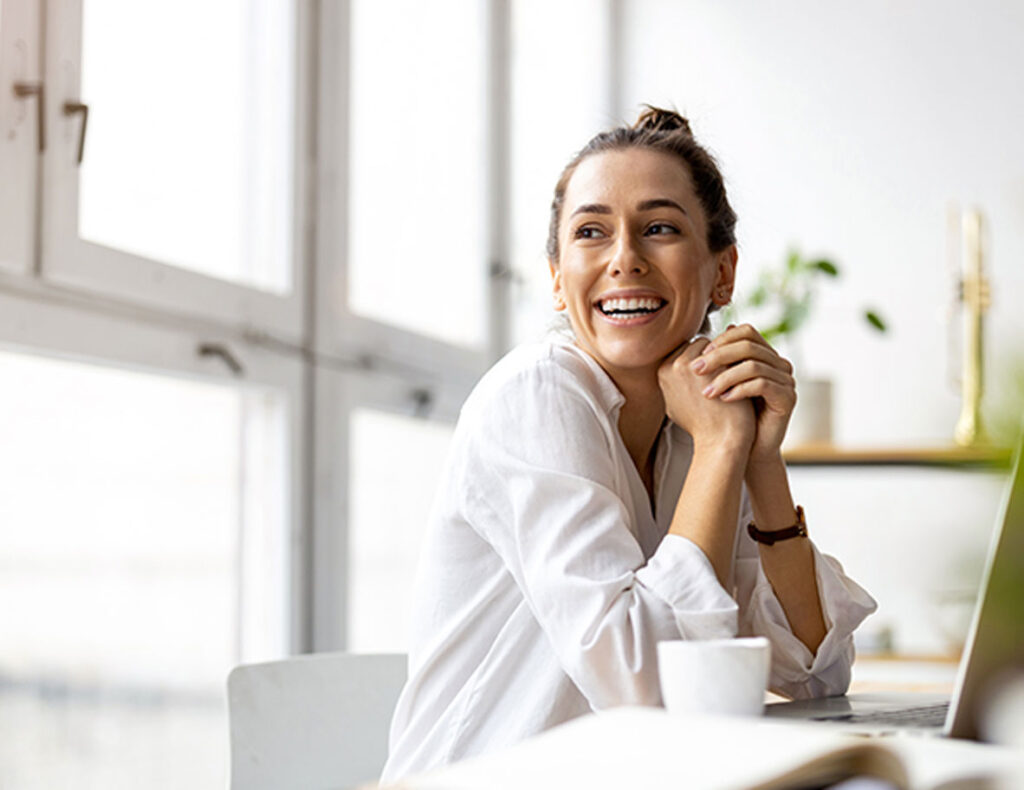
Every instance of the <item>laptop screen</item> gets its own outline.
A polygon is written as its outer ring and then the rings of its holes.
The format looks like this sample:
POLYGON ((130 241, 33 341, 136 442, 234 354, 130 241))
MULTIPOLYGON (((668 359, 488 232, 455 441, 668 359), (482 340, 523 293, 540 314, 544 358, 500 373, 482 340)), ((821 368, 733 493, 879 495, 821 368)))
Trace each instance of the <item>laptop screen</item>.
POLYGON ((993 537, 979 600, 965 649, 967 660, 961 662, 960 673, 950 711, 946 730, 950 736, 978 740, 984 736, 984 709, 1012 678, 1024 677, 1024 466, 1022 462, 1023 435, 1016 449, 1012 470, 993 537))

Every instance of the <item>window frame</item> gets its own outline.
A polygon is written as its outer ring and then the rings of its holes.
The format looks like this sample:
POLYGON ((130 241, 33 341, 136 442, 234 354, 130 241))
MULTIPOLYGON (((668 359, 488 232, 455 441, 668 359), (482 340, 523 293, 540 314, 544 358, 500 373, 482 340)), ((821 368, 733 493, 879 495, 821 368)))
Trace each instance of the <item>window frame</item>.
POLYGON ((294 161, 293 293, 287 298, 99 247, 67 232, 76 227, 77 171, 73 164, 78 118, 66 120, 58 110, 64 100, 77 98, 77 77, 62 87, 54 76, 80 63, 82 0, 48 0, 40 5, 37 38, 47 57, 39 65, 47 85, 47 152, 33 157, 28 180, 15 190, 39 206, 29 224, 35 246, 18 270, 0 272, 0 344, 56 356, 90 359, 163 374, 221 378, 231 375, 215 357, 194 358, 199 342, 219 342, 241 358, 248 380, 287 378, 296 409, 290 420, 292 485, 289 589, 290 649, 294 652, 345 648, 346 638, 347 543, 348 419, 352 409, 366 407, 409 414, 412 393, 427 393, 426 418, 451 422, 477 379, 508 348, 510 333, 509 119, 511 72, 511 0, 480 0, 487 12, 487 80, 486 175, 488 234, 485 260, 489 314, 485 348, 473 350, 351 314, 347 309, 346 284, 349 112, 350 4, 319 0, 292 0, 297 18, 294 161))
MULTIPOLYGON (((285 502, 286 523, 279 542, 294 549, 286 560, 284 589, 280 590, 285 620, 281 646, 286 653, 302 650, 306 640, 302 590, 305 585, 305 533, 301 526, 308 520, 302 482, 307 478, 307 461, 302 449, 307 426, 306 390, 301 361, 247 342, 244 338, 201 326, 187 328, 162 326, 124 313, 117 314, 72 299, 56 298, 47 292, 13 293, 0 289, 0 350, 106 367, 115 367, 146 374, 193 380, 251 390, 273 389, 284 394, 287 400, 286 430, 287 436, 285 502), (221 348, 242 367, 240 373, 232 370, 222 355, 201 353, 201 348, 212 344, 221 348)), ((249 618, 243 616, 238 627, 249 618)))
POLYGON ((348 309, 348 238, 344 219, 348 217, 349 185, 349 107, 351 19, 349 3, 321 3, 318 108, 318 163, 319 183, 317 207, 316 282, 316 350, 320 353, 358 361, 404 367, 419 373, 442 368, 459 379, 478 377, 494 359, 507 349, 507 223, 504 208, 507 197, 507 144, 505 124, 508 74, 508 0, 476 0, 486 5, 488 32, 488 63, 482 64, 488 71, 487 171, 484 176, 485 192, 490 198, 486 213, 489 219, 486 257, 479 265, 487 270, 487 295, 491 311, 483 347, 478 351, 357 315, 348 309))
POLYGON ((60 109, 64 101, 80 98, 83 0, 48 0, 46 23, 47 124, 50 140, 43 158, 41 230, 41 275, 56 285, 191 317, 210 319, 233 326, 275 333, 295 343, 303 337, 306 278, 305 254, 308 219, 308 139, 312 114, 310 99, 314 76, 305 46, 311 35, 314 9, 308 0, 294 0, 296 31, 292 168, 293 175, 292 228, 292 289, 286 296, 187 270, 86 241, 78 237, 78 169, 76 161, 80 118, 64 116, 60 109))
POLYGON ((347 237, 344 218, 348 217, 349 183, 349 43, 353 34, 349 3, 320 3, 317 108, 318 169, 317 232, 314 268, 314 355, 328 362, 315 371, 314 421, 317 426, 313 450, 316 479, 312 505, 314 558, 309 569, 312 579, 311 650, 345 650, 348 646, 349 584, 345 570, 348 566, 349 419, 353 410, 363 407, 407 415, 419 409, 424 418, 454 423, 462 403, 484 371, 507 350, 509 334, 508 215, 508 107, 510 60, 509 0, 477 0, 487 5, 487 111, 485 193, 490 197, 484 214, 488 217, 487 256, 479 264, 487 269, 489 314, 484 348, 473 350, 354 314, 347 308, 347 237))
POLYGON ((36 229, 38 222, 38 148, 40 141, 38 123, 39 103, 45 101, 43 96, 17 98, 13 89, 16 83, 44 85, 41 58, 41 12, 39 6, 29 0, 4 0, 0 5, 0 173, 4 174, 0 182, 0 272, 28 274, 32 271, 36 256, 36 229))
MULTIPOLYGON (((314 519, 312 576, 316 584, 311 650, 316 651, 349 649, 348 615, 351 593, 348 571, 350 560, 349 524, 351 453, 350 420, 354 410, 365 409, 405 416, 417 416, 425 420, 455 425, 462 399, 458 397, 434 400, 429 380, 368 370, 322 368, 317 372, 315 419, 318 427, 314 441, 314 465, 317 470, 317 489, 313 506, 314 519)), ((396 491, 400 490, 401 481, 396 481, 396 491)))

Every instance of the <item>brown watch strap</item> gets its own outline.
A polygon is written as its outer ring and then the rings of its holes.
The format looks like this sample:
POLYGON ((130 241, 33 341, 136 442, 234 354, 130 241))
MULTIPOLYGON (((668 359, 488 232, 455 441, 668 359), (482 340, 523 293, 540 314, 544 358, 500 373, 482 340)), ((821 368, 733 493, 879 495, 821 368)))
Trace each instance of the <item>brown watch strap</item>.
POLYGON ((753 522, 749 523, 747 529, 748 533, 752 539, 760 543, 770 546, 778 542, 797 537, 808 537, 808 533, 803 508, 799 505, 795 507, 797 520, 794 525, 780 530, 765 531, 759 530, 753 522))

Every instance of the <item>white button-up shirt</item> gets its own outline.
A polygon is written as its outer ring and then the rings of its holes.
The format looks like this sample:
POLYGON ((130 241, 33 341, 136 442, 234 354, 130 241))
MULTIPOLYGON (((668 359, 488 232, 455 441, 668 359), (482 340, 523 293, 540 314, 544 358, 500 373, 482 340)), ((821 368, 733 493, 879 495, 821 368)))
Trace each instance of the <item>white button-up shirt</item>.
POLYGON ((761 568, 756 545, 743 531, 752 514, 744 495, 737 527, 732 578, 724 589, 703 551, 685 537, 667 534, 692 455, 692 440, 685 431, 667 422, 659 439, 655 464, 653 504, 617 429, 624 397, 594 359, 564 339, 516 348, 485 375, 464 405, 426 535, 414 599, 408 682, 400 697, 391 727, 390 754, 382 779, 386 781, 506 745, 587 712, 623 704, 660 705, 655 643, 663 640, 763 635, 772 642, 771 688, 794 698, 844 693, 848 685, 853 657, 852 631, 876 606, 871 597, 844 574, 838 562, 813 550, 827 633, 815 656, 792 634, 783 610, 761 568))

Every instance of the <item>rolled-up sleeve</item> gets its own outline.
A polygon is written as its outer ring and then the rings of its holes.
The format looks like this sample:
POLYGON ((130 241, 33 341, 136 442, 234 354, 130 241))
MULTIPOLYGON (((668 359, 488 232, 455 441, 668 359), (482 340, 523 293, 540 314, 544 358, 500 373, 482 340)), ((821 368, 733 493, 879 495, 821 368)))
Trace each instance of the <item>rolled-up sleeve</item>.
POLYGON ((837 560, 822 553, 812 544, 816 580, 826 629, 826 636, 814 654, 793 634, 785 613, 761 565, 756 545, 741 532, 738 537, 739 547, 736 563, 736 595, 740 610, 740 635, 764 635, 772 644, 771 690, 790 698, 799 699, 844 694, 848 689, 854 657, 853 633, 860 623, 878 607, 874 599, 845 573, 837 560))
POLYGON ((668 535, 647 561, 631 529, 630 515, 617 491, 623 488, 614 464, 607 425, 587 399, 569 386, 549 387, 542 375, 536 382, 516 382, 516 409, 506 408, 500 392, 475 414, 463 415, 470 444, 462 455, 468 465, 464 479, 473 480, 463 495, 465 518, 498 553, 552 645, 565 672, 595 709, 624 704, 659 704, 660 698, 656 659, 656 642, 684 637, 736 636, 738 610, 735 602, 718 581, 709 562, 697 546, 684 538, 668 535))
POLYGON ((676 615, 676 623, 681 637, 687 639, 726 638, 736 636, 738 628, 738 606, 719 583, 709 559, 699 547, 687 538, 671 534, 666 536, 646 566, 640 569, 636 575, 638 581, 667 603, 676 615))

